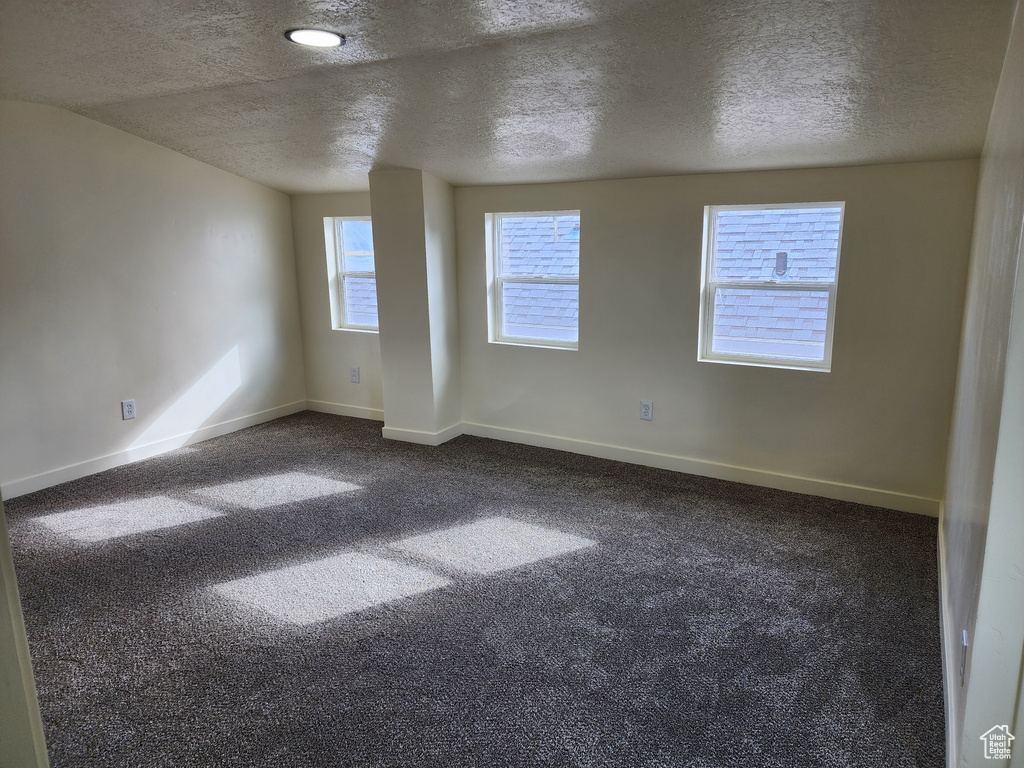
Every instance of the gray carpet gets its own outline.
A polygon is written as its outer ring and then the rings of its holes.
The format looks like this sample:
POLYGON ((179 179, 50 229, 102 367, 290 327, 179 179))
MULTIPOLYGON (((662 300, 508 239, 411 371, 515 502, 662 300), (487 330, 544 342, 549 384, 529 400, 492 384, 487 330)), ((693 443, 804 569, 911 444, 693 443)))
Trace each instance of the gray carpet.
POLYGON ((434 449, 381 439, 379 423, 306 412, 10 501, 7 510, 45 727, 53 766, 674 766, 942 766, 944 753, 934 519, 470 437, 434 449))

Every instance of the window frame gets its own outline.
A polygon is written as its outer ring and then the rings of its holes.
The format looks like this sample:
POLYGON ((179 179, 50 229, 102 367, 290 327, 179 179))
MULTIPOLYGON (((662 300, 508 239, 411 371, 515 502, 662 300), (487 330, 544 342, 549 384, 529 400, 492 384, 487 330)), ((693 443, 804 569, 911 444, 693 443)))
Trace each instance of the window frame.
MULTIPOLYGON (((364 221, 372 223, 372 216, 346 216, 324 217, 325 242, 329 282, 332 328, 338 330, 368 333, 379 333, 379 312, 377 325, 362 325, 347 322, 345 294, 345 277, 372 279, 376 287, 376 271, 354 270, 346 270, 344 262, 344 245, 342 227, 344 222, 357 221, 364 221)), ((374 257, 375 267, 375 253, 370 252, 374 257)))
MULTIPOLYGON (((575 341, 555 339, 504 335, 503 288, 505 282, 552 285, 576 285, 579 292, 580 277, 548 276, 506 276, 502 270, 501 233, 502 219, 511 218, 577 216, 580 220, 580 248, 582 248, 582 212, 577 209, 563 210, 519 211, 485 213, 486 250, 489 314, 489 339, 491 343, 556 349, 579 350, 579 326, 577 322, 577 337, 575 341)), ((577 298, 577 311, 580 306, 577 298)))
POLYGON ((845 220, 845 201, 819 202, 724 205, 706 205, 704 211, 704 222, 698 343, 698 361, 705 362, 823 372, 831 372, 834 331, 843 231, 845 220), (840 208, 840 216, 836 255, 835 279, 830 282, 802 280, 718 280, 714 278, 717 255, 715 218, 718 211, 755 210, 791 210, 811 208, 840 208), (828 292, 823 360, 819 361, 802 358, 736 353, 713 352, 715 296, 719 288, 748 290, 828 292))

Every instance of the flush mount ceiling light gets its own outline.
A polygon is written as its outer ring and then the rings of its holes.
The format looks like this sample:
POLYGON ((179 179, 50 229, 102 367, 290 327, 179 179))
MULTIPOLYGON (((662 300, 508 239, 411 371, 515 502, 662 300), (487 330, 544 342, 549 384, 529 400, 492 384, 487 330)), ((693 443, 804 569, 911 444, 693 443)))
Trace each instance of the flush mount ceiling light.
POLYGON ((285 33, 286 38, 292 42, 300 45, 312 47, 325 48, 338 47, 345 44, 345 36, 330 31, 311 29, 292 29, 285 33))

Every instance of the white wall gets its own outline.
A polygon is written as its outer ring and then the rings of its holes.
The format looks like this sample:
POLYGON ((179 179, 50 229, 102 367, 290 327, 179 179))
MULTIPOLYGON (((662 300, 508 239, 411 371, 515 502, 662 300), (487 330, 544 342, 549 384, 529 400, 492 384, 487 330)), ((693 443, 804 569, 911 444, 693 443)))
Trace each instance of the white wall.
MULTIPOLYGON (((942 522, 945 658, 951 765, 992 765, 994 761, 984 759, 979 735, 995 724, 1013 725, 1015 709, 1019 714, 1022 647, 1024 643, 1024 471, 1024 277, 1021 273, 1022 231, 1024 216, 1024 19, 1018 6, 983 154, 954 416, 952 426, 944 513, 942 522), (963 688, 959 679, 961 632, 966 628, 969 635, 967 674, 963 688)), ((1017 732, 1015 765, 1024 765, 1023 733, 1017 732)))
POLYGON ((456 189, 464 429, 474 433, 935 514, 941 497, 978 168, 976 160, 813 170, 759 172, 525 186, 460 188, 456 189), (846 201, 831 374, 697 362, 696 356, 703 211, 707 204, 846 201), (485 212, 581 209, 580 350, 539 349, 487 343, 484 223, 485 212), (654 400, 654 422, 638 419, 640 398, 654 400))
POLYGON ((383 420, 383 405, 379 334, 348 330, 335 330, 332 326, 323 220, 327 217, 370 216, 370 199, 368 191, 331 194, 297 195, 292 198, 292 222, 299 287, 307 399, 309 409, 379 420, 383 420), (353 366, 360 367, 360 383, 350 383, 349 369, 353 366))
POLYGON ((289 197, 67 111, 15 101, 0 103, 0 394, 0 481, 8 497, 87 474, 204 437, 304 408, 305 395, 289 197), (139 418, 121 421, 120 400, 134 397, 139 418))
POLYGON ((43 768, 49 764, 34 683, 28 643, 25 631, 3 503, 0 498, 0 768, 43 768))

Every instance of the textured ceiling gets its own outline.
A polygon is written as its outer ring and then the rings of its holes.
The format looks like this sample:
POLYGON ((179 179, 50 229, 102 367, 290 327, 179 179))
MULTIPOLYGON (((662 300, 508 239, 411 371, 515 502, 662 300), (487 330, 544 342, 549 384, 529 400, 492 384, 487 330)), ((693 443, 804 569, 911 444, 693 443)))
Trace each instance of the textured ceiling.
POLYGON ((0 97, 61 106, 245 177, 288 192, 366 189, 369 169, 419 167, 456 184, 512 183, 953 158, 979 155, 1006 45, 1014 0, 449 0, 233 1, 147 0, 0 0, 0 97), (309 25, 345 33, 349 44, 337 50, 299 48, 283 38, 285 29, 309 25))

